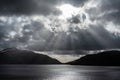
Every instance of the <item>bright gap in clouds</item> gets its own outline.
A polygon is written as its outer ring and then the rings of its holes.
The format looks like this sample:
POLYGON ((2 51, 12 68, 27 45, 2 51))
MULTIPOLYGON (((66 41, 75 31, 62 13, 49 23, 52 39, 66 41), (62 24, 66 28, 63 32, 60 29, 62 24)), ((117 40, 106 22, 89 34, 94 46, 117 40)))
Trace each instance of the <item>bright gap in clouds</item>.
POLYGON ((67 4, 66 4, 56 7, 62 11, 62 13, 59 17, 60 19, 64 19, 72 17, 73 15, 77 15, 79 13, 79 9, 75 7, 71 6, 73 5, 67 4))

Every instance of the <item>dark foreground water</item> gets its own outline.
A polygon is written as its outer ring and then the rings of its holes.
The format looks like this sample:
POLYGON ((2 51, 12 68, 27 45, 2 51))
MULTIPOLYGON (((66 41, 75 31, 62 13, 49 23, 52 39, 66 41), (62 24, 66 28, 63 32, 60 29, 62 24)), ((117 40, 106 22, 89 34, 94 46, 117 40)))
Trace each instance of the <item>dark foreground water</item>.
POLYGON ((9 65, 4 66, 6 65, 2 66, 0 66, 0 80, 120 80, 120 68, 118 67, 101 67, 85 66, 79 66, 63 65, 21 65, 23 66, 17 65, 18 66, 12 65, 11 66, 9 65))

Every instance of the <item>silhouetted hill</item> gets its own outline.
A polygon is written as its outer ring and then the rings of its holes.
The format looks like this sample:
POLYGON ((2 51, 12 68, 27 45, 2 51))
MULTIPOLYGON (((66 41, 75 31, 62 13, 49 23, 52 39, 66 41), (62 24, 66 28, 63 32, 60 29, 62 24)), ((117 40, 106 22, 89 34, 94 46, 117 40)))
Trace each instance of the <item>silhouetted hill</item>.
POLYGON ((87 55, 75 61, 70 62, 67 64, 76 65, 88 65, 101 66, 120 66, 120 51, 112 50, 114 51, 108 51, 102 52, 97 54, 87 55))
POLYGON ((38 54, 31 51, 23 50, 19 50, 15 48, 7 48, 9 49, 5 49, 1 51, 0 52, 0 64, 60 64, 60 62, 55 59, 54 59, 42 54, 38 54))

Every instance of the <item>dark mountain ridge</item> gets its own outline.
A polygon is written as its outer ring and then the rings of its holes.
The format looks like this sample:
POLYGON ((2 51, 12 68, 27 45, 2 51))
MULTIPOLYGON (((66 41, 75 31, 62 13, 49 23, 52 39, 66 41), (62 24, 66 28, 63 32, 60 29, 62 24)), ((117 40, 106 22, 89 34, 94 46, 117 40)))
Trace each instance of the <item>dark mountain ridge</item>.
POLYGON ((57 60, 52 58, 47 56, 48 55, 38 54, 31 51, 25 50, 21 50, 14 48, 8 48, 6 49, 5 49, 1 51, 0 52, 0 64, 62 64, 57 60))
POLYGON ((87 55, 79 59, 68 63, 68 64, 75 65, 86 65, 99 66, 120 66, 120 51, 114 50, 110 51, 107 51, 101 52, 97 54, 87 55))

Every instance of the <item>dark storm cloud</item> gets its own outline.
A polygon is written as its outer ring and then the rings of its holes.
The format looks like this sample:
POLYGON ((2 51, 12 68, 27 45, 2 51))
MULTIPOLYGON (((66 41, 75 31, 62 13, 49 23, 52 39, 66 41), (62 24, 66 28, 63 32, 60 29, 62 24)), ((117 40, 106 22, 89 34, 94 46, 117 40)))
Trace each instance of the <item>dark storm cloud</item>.
POLYGON ((7 14, 5 15, 12 14, 19 14, 17 15, 21 14, 25 15, 28 14, 26 15, 31 14, 42 14, 46 15, 52 13, 56 14, 60 12, 56 10, 58 9, 54 8, 54 7, 57 3, 57 0, 1 0, 0 3, 0 14, 4 15, 7 14))

